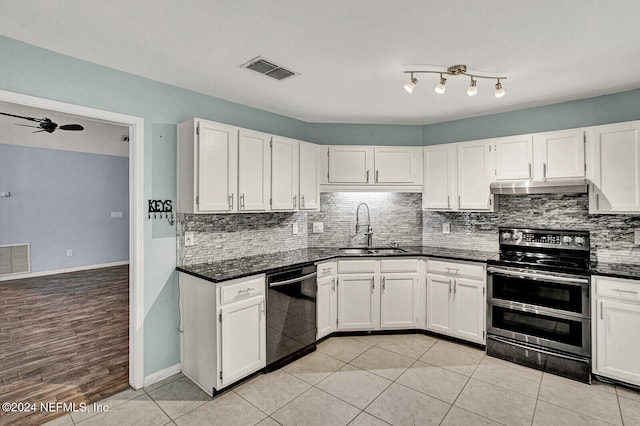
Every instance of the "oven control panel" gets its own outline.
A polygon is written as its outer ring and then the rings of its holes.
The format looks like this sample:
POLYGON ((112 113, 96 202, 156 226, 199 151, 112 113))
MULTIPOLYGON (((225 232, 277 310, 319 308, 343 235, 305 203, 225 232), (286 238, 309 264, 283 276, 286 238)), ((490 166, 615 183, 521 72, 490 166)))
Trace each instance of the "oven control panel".
POLYGON ((585 250, 589 250, 589 231, 544 230, 520 229, 506 228, 501 228, 499 232, 499 244, 514 245, 537 247, 543 247, 563 249, 585 250))

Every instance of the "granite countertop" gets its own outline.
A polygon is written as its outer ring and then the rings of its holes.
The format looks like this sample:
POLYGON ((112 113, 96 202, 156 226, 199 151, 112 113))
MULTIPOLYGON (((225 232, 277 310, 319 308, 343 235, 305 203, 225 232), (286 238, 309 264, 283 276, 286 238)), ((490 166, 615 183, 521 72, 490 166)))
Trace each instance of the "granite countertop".
POLYGON ((594 275, 600 275, 612 277, 632 279, 640 279, 640 265, 602 262, 593 262, 591 265, 591 273, 594 275))
POLYGON ((300 267, 310 265, 320 261, 336 258, 359 257, 406 257, 425 256, 455 260, 485 262, 496 254, 495 252, 423 246, 401 247, 408 251, 404 253, 381 255, 344 255, 339 252, 337 247, 315 247, 303 249, 230 259, 177 267, 178 271, 190 274, 212 282, 219 282, 264 273, 275 273, 291 267, 300 267))

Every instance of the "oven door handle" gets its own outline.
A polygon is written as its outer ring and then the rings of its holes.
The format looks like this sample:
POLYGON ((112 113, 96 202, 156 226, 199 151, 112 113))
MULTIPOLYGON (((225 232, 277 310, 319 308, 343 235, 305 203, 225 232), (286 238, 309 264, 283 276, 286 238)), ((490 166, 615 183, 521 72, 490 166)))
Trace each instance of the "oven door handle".
POLYGON ((550 281, 551 282, 567 283, 586 284, 589 282, 588 278, 575 278, 560 276, 554 276, 542 274, 535 273, 531 273, 516 271, 493 267, 488 267, 487 270, 489 273, 493 273, 502 274, 508 276, 524 278, 531 278, 550 281))
POLYGON ((576 357, 561 353, 549 351, 539 347, 534 348, 523 344, 520 344, 508 339, 505 339, 495 335, 491 335, 487 338, 498 341, 502 343, 518 347, 526 350, 530 350, 552 356, 554 356, 570 360, 583 362, 586 358, 576 357))
POLYGON ((312 272, 310 274, 283 281, 271 282, 269 284, 269 288, 270 288, 287 285, 290 284, 306 280, 307 279, 312 278, 317 276, 317 272, 312 272))

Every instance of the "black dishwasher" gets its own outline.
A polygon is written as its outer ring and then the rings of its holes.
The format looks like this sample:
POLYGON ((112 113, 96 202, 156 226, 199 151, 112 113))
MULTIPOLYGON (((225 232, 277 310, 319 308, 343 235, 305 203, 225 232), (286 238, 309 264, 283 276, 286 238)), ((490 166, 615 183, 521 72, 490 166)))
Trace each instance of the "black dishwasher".
POLYGON ((292 268, 276 273, 267 275, 267 292, 266 371, 272 371, 316 349, 316 265, 292 268))

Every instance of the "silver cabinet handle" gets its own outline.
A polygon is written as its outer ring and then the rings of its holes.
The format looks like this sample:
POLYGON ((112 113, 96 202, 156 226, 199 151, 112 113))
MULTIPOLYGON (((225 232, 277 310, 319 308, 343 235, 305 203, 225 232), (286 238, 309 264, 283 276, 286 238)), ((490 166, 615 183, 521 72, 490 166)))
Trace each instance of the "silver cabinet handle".
POLYGON ((369 180, 369 170, 367 170, 366 173, 366 181, 368 184, 369 180))
POLYGON ((547 178, 546 177, 547 164, 545 163, 543 163, 543 178, 547 178))
POLYGON ((332 280, 331 288, 334 293, 336 289, 336 282, 335 278, 333 279, 332 280))
POLYGON ((461 197, 462 196, 458 195, 458 208, 461 208, 461 197))
POLYGON ((619 289, 613 289, 613 291, 625 293, 634 294, 638 294, 638 291, 629 290, 619 289))
POLYGON ((234 195, 233 192, 229 197, 228 195, 229 203, 229 210, 231 210, 233 209, 233 205, 234 195))
POLYGON ((450 195, 448 195, 447 198, 447 208, 450 208, 450 195))
POLYGON ((603 320, 604 320, 603 311, 603 301, 600 301, 600 319, 603 320))
POLYGON ((382 277, 382 290, 385 290, 386 288, 386 277, 382 277))
POLYGON ((375 182, 377 183, 379 179, 378 176, 379 176, 378 173, 380 171, 376 170, 375 173, 375 182))
POLYGON ((245 210, 245 197, 244 193, 240 195, 240 205, 241 209, 245 210))
POLYGON ((247 293, 248 293, 254 290, 254 288, 246 288, 248 289, 240 290, 239 289, 238 294, 247 293))
POLYGON ((529 178, 533 177, 532 176, 532 164, 530 163, 528 164, 529 168, 529 178))
POLYGON ((596 210, 599 210, 599 195, 600 194, 596 193, 596 210))
POLYGON ((449 292, 451 295, 452 291, 452 280, 448 280, 449 284, 449 292))
POLYGON ((375 279, 373 278, 371 279, 372 287, 372 291, 375 290, 375 279))
POLYGON ((457 291, 457 280, 454 280, 454 293, 453 291, 454 295, 455 295, 457 291))
POLYGON ((323 272, 323 274, 329 272, 333 270, 333 267, 324 267, 323 270, 322 274, 323 272))
POLYGON ((301 195, 301 208, 305 208, 305 196, 303 195, 301 195))
POLYGON ((295 210, 297 203, 297 197, 295 194, 293 197, 293 207, 295 210))

